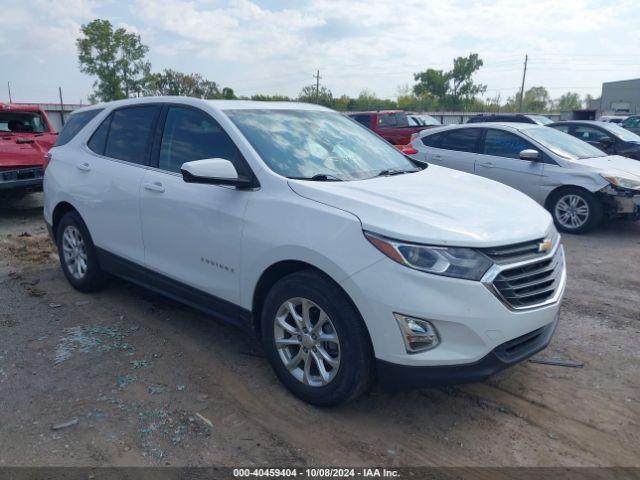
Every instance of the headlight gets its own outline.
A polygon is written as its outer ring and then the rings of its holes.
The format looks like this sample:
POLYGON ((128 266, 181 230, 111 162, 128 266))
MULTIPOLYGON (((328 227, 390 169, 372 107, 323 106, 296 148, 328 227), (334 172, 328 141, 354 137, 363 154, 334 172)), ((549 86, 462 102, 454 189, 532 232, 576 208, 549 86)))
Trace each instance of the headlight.
POLYGON ((492 265, 492 261, 480 253, 470 248, 429 246, 398 242, 368 232, 364 232, 367 239, 379 250, 388 257, 396 262, 411 268, 438 275, 474 280, 480 280, 492 265))
POLYGON ((640 190, 640 180, 635 180, 622 177, 614 176, 608 176, 602 175, 603 178, 613 185, 624 188, 636 190, 640 190))

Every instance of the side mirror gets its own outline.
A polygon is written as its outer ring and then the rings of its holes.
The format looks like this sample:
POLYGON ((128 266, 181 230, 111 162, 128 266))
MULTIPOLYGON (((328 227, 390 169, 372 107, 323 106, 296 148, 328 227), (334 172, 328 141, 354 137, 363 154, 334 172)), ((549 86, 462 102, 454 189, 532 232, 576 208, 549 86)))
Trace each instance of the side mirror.
POLYGON ((251 179, 239 176, 233 164, 228 160, 217 158, 212 158, 187 162, 182 165, 181 170, 184 181, 188 183, 196 183, 216 185, 227 185, 242 188, 253 187, 254 183, 251 179))
POLYGON ((519 158, 523 160, 536 161, 540 160, 540 154, 537 150, 531 149, 524 149, 526 150, 522 150, 519 154, 519 158))

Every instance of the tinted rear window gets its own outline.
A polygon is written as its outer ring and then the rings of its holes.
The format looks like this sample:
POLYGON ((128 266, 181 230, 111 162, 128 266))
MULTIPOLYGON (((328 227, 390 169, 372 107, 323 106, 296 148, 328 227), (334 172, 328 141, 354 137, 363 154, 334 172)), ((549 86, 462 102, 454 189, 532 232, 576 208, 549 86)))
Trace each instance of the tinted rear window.
POLYGON ((54 145, 55 146, 60 146, 67 143, 77 135, 84 126, 88 123, 99 113, 104 109, 94 109, 73 114, 68 118, 62 130, 59 134, 54 145))
POLYGON ((148 164, 149 150, 152 131, 159 108, 159 106, 151 106, 129 107, 120 109, 113 112, 105 148, 104 155, 110 157, 138 164, 148 164))
POLYGON ((477 128, 468 128, 464 129, 459 129, 446 132, 440 144, 439 148, 450 150, 465 152, 477 152, 478 139, 480 138, 481 129, 477 128))

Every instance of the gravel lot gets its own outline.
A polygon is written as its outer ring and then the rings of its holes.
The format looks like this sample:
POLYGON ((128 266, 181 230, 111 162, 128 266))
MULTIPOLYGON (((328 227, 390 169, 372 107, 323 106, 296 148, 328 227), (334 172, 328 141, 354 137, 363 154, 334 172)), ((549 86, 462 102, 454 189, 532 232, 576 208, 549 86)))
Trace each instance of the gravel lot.
POLYGON ((41 195, 32 195, 22 201, 0 205, 0 466, 18 465, 111 466, 177 465, 184 466, 234 465, 469 466, 640 466, 640 225, 615 221, 586 236, 564 236, 569 268, 568 289, 558 330, 549 348, 538 356, 584 362, 584 368, 569 368, 525 362, 481 384, 396 394, 372 393, 348 405, 330 410, 315 409, 293 398, 279 384, 256 345, 242 333, 196 311, 116 279, 98 294, 84 295, 72 289, 65 280, 41 220, 41 195))

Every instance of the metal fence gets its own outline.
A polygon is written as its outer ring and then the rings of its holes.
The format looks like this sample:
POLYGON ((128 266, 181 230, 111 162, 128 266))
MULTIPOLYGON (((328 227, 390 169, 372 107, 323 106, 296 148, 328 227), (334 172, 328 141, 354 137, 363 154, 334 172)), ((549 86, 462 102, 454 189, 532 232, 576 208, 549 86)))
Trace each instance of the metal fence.
MULTIPOLYGON (((488 115, 491 113, 483 112, 422 112, 422 114, 429 115, 440 121, 443 125, 458 124, 466 123, 467 120, 472 117, 478 115, 488 115)), ((543 115, 554 121, 558 121, 561 120, 561 113, 542 114, 538 113, 532 113, 532 115, 543 115)))

